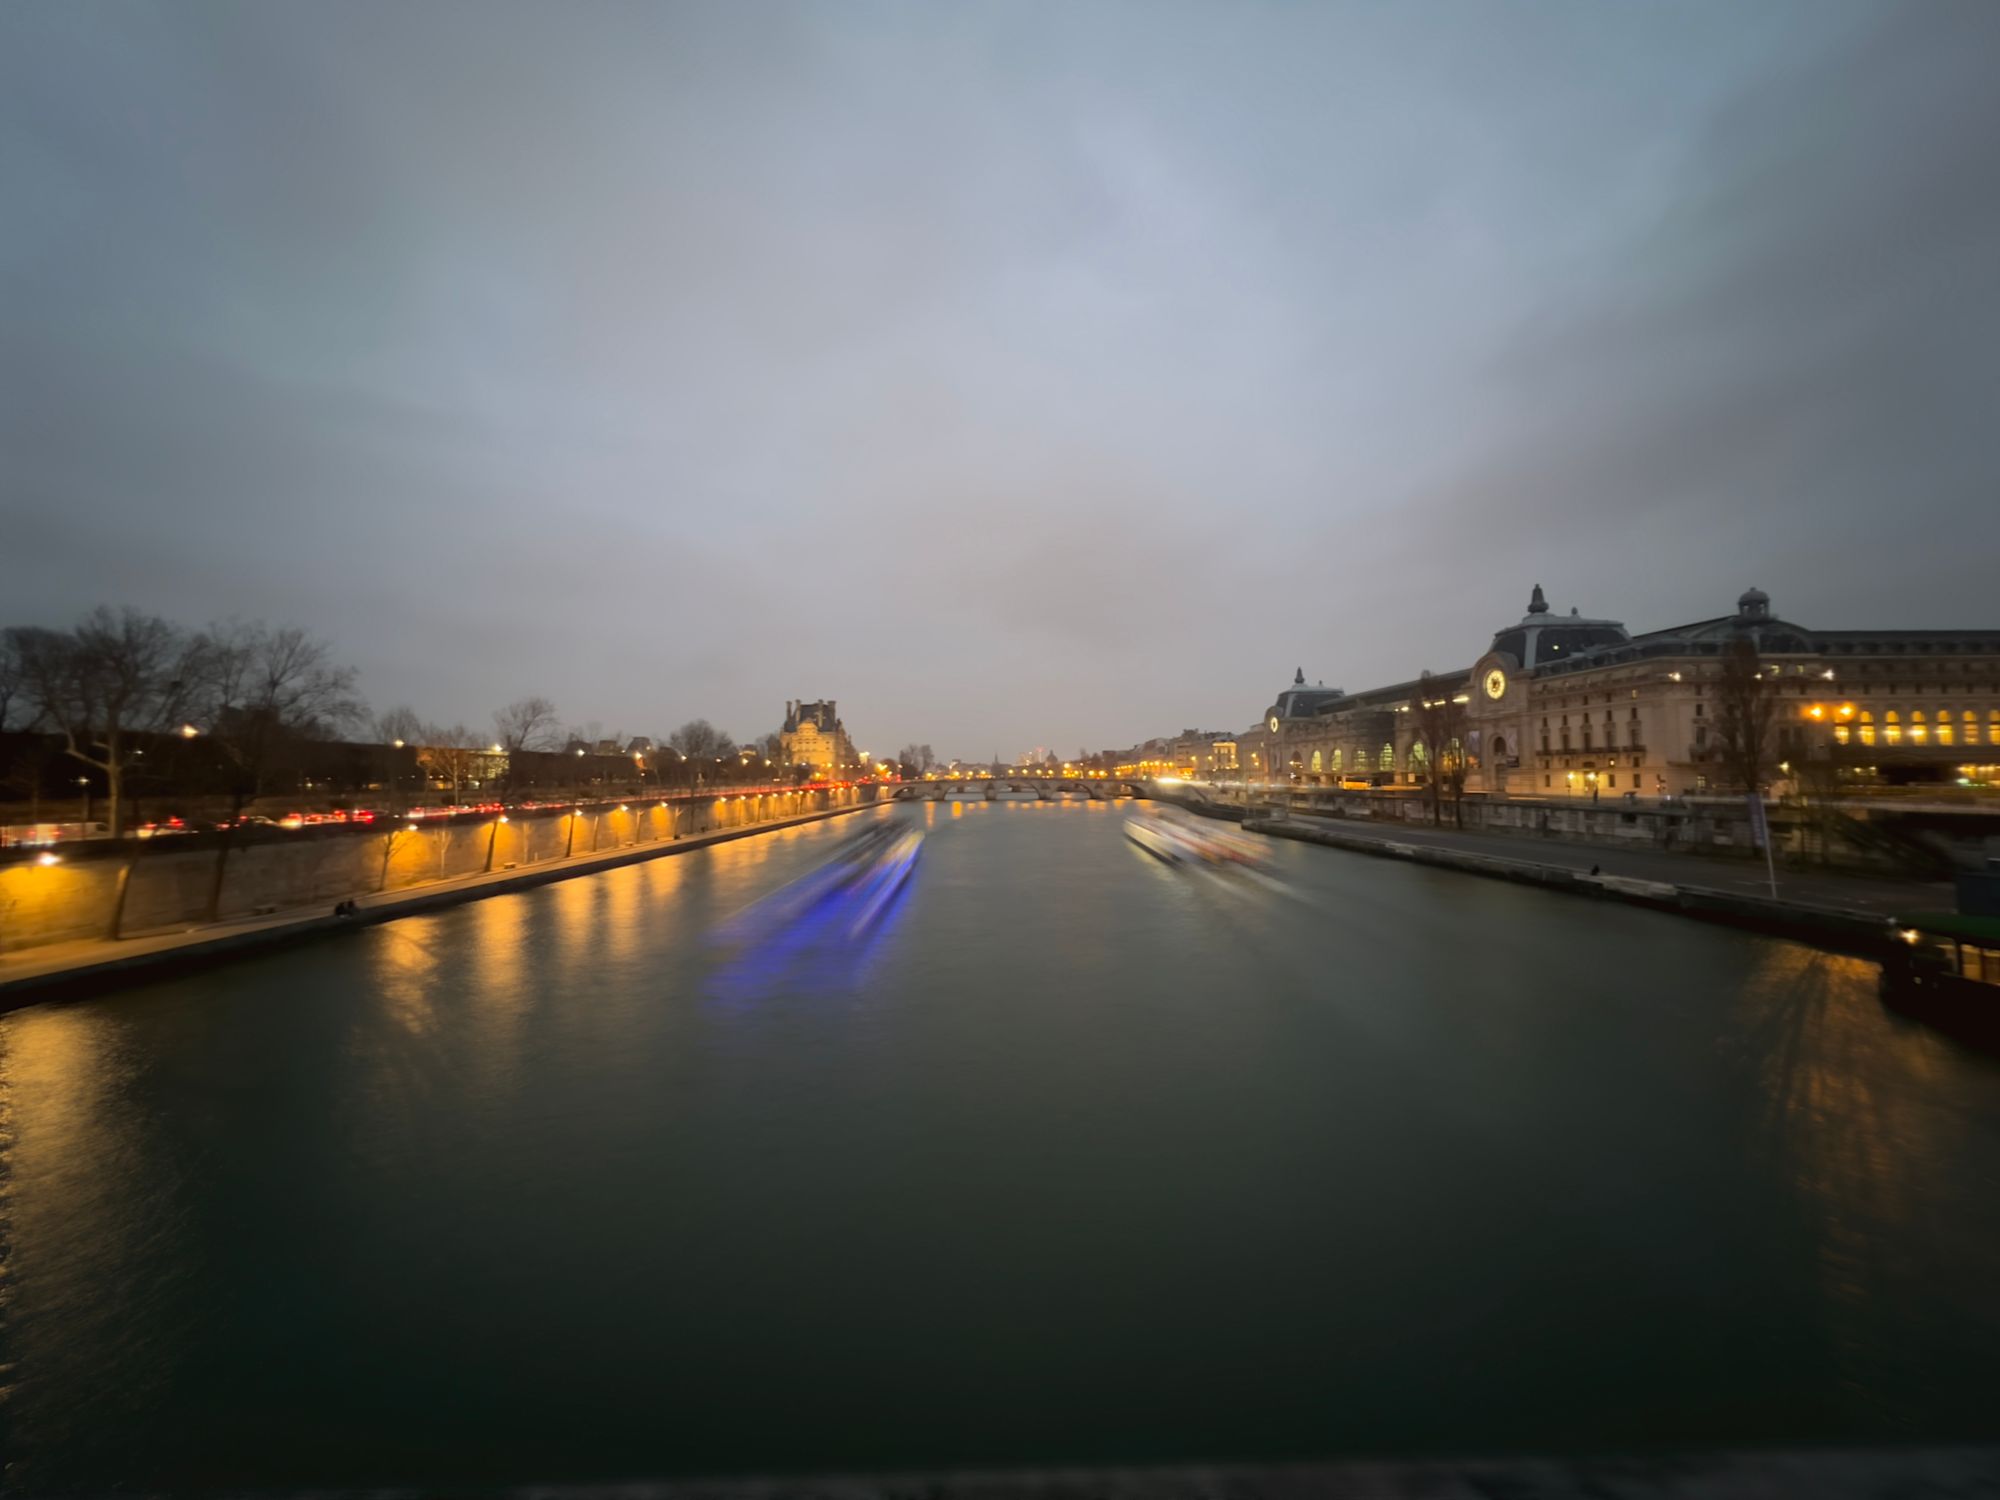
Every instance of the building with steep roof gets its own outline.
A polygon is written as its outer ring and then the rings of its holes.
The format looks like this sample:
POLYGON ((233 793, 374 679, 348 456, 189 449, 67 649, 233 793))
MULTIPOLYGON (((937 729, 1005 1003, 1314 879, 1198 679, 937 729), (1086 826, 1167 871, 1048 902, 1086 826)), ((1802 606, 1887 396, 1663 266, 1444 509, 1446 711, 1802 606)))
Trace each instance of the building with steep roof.
POLYGON ((810 768, 817 776, 829 776, 854 767, 858 759, 854 746, 837 714, 835 700, 807 701, 787 701, 785 718, 778 736, 786 766, 810 768))

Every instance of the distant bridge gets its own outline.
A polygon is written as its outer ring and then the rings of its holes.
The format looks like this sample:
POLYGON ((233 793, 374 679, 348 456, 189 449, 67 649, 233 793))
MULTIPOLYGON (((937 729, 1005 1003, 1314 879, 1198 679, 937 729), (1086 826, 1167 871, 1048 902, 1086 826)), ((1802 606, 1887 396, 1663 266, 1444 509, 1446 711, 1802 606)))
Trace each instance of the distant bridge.
POLYGON ((904 782, 894 788, 894 801, 943 801, 955 796, 997 797, 1001 792, 1032 794, 1041 800, 1053 800, 1060 796, 1078 796, 1107 801, 1122 797, 1147 797, 1152 795, 1145 782, 1127 777, 1122 779, 1013 777, 998 775, 923 782, 904 782))

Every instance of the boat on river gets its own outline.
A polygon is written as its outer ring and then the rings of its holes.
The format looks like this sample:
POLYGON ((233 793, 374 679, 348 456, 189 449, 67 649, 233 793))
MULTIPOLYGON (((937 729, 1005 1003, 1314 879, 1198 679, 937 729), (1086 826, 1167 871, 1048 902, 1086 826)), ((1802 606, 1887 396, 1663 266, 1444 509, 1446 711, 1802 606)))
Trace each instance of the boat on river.
POLYGON ((879 921, 912 874, 924 839, 923 832, 896 819, 876 824, 843 841, 823 863, 757 903, 731 921, 723 931, 731 942, 768 942, 790 933, 786 940, 808 940, 831 929, 855 938, 879 921))
POLYGON ((1147 814, 1126 819, 1125 836, 1147 853, 1166 863, 1187 866, 1261 868, 1269 859, 1267 846, 1260 840, 1224 823, 1198 822, 1188 817, 1167 814, 1154 807, 1147 814))
POLYGON ((1894 1007, 1931 1017, 2000 1030, 2000 916, 1959 913, 1918 913, 1897 919, 1897 939, 1882 965, 1883 998, 1894 1007))

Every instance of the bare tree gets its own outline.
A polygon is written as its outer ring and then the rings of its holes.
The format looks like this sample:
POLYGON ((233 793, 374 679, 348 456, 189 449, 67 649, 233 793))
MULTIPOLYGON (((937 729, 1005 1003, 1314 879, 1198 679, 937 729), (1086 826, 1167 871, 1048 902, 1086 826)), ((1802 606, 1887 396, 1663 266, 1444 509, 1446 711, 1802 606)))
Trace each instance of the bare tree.
POLYGON ((471 776, 477 759, 482 752, 474 745, 472 731, 462 723, 449 726, 427 725, 420 727, 416 737, 418 763, 430 780, 450 784, 452 805, 460 804, 464 784, 471 776))
POLYGON ((25 666, 17 639, 18 630, 11 628, 0 632, 0 734, 16 728, 16 717, 26 720, 28 708, 28 686, 25 666))
POLYGON ((376 715, 372 727, 377 743, 391 746, 415 744, 423 737, 424 726, 413 708, 407 705, 397 705, 376 715))
POLYGON ((734 754, 736 747, 732 737, 725 732, 717 729, 705 719, 695 719, 684 724, 673 733, 668 742, 688 760, 717 759, 734 754))
POLYGON ((1717 690, 1717 760, 1726 780, 1745 793, 1760 793, 1769 767, 1773 720, 1777 706, 1774 686, 1762 663, 1756 640, 1746 633, 1732 642, 1724 654, 1717 690))
MULTIPOLYGON (((37 733, 0 744, 0 786, 24 796, 30 801, 29 823, 40 823, 43 785, 53 754, 47 737, 37 733)), ((0 631, 0 737, 19 730, 39 729, 42 714, 32 701, 25 663, 15 628, 0 631)), ((4 826, 0 826, 0 847, 4 847, 6 836, 4 826)))
POLYGON ((210 627, 196 715, 206 720, 206 732, 227 772, 231 814, 223 838, 219 840, 207 904, 208 921, 218 918, 228 858, 244 804, 262 794, 275 761, 289 748, 306 741, 331 737, 363 719, 364 709, 355 692, 355 671, 333 664, 329 646, 298 628, 232 623, 210 627))
POLYGON ((533 696, 515 701, 492 716, 499 743, 506 752, 547 750, 554 747, 559 731, 559 722, 555 705, 545 697, 533 696))
POLYGON ((1419 770, 1435 826, 1441 823, 1442 802, 1447 795, 1452 799, 1455 823, 1462 825, 1461 795, 1465 778, 1465 753, 1463 743, 1466 726, 1465 698, 1442 687, 1432 687, 1426 679, 1409 705, 1413 723, 1412 748, 1423 747, 1419 770))
POLYGON ((1833 836, 1844 820, 1838 804, 1842 788, 1841 769, 1829 753, 1807 754, 1794 765, 1792 775, 1796 798, 1806 826, 1814 835, 1821 864, 1830 864, 1833 836))
POLYGON ((128 608, 116 612, 100 605, 69 632, 27 626, 11 632, 31 702, 63 738, 67 755, 105 774, 107 794, 107 822, 114 838, 123 832, 126 781, 131 761, 143 751, 143 739, 178 728, 202 685, 209 642, 163 619, 128 608))

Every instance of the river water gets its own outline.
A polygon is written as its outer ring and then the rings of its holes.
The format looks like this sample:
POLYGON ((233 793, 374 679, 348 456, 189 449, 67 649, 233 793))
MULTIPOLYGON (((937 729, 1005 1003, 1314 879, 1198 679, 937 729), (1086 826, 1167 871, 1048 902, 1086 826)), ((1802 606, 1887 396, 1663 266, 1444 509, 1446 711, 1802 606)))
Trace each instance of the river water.
POLYGON ((0 1018, 6 1446, 20 1487, 564 1480, 731 1473, 1933 1440, 2000 1437, 2000 1066, 1881 1010, 1869 964, 1666 916, 1295 844, 1277 845, 1275 882, 1192 875, 1150 861, 1121 836, 1122 806, 1004 802, 867 813, 413 918, 117 996, 0 1018), (869 819, 897 816, 929 829, 906 899, 859 940, 834 923, 743 938, 730 921, 869 819))

